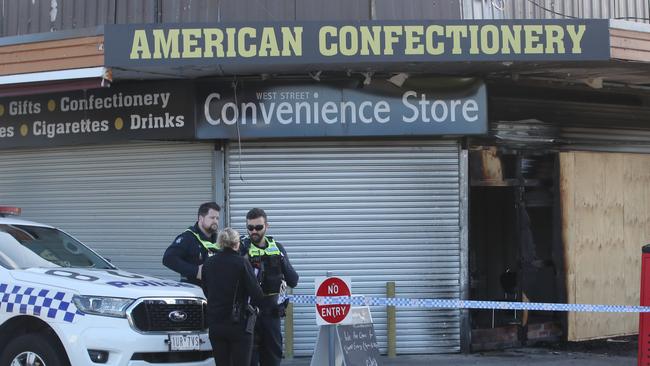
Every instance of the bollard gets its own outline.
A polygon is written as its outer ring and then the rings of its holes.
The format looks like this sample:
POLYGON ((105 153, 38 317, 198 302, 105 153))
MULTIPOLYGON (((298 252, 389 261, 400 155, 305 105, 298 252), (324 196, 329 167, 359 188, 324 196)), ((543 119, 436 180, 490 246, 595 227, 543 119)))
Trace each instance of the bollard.
MULTIPOLYGON (((284 340, 284 354, 287 359, 292 359, 294 355, 294 313, 293 309, 294 305, 291 301, 287 306, 285 315, 284 324, 285 335, 284 340)), ((287 294, 293 294, 293 289, 289 288, 287 290, 287 294)))
MULTIPOLYGON (((387 328, 388 336, 387 334, 388 342, 387 348, 388 352, 388 357, 396 357, 396 310, 395 306, 387 306, 387 328)), ((395 282, 386 282, 386 290, 387 298, 395 298, 395 282)))
MULTIPOLYGON (((336 325, 327 325, 328 329, 328 366, 336 366, 335 354, 336 356, 335 345, 334 345, 336 338, 336 325)), ((331 271, 326 271, 326 277, 332 277, 333 275, 331 271)))
MULTIPOLYGON (((650 350, 648 346, 650 339, 650 313, 640 313, 639 318, 638 354, 638 366, 650 366, 650 350)), ((641 273, 640 304, 642 306, 650 306, 650 244, 644 246, 642 250, 641 273)))

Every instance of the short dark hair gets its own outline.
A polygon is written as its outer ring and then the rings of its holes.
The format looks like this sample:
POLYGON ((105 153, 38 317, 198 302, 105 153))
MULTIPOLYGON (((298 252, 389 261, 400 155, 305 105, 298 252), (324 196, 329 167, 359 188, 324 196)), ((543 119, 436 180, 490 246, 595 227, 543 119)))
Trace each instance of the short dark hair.
POLYGON ((208 202, 201 204, 198 210, 198 215, 201 216, 206 216, 208 213, 210 209, 212 209, 218 212, 220 212, 221 209, 219 205, 215 202, 208 202))
POLYGON ((256 219, 260 217, 263 217, 265 222, 267 221, 267 216, 264 210, 260 208, 254 208, 250 210, 249 210, 246 216, 246 220, 251 220, 256 219))

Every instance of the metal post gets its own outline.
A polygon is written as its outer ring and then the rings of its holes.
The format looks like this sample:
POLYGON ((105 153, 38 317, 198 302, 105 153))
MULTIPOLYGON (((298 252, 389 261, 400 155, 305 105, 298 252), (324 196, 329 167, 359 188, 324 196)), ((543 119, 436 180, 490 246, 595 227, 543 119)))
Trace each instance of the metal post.
POLYGON ((495 328, 495 309, 492 309, 492 318, 491 327, 494 328, 495 328))
MULTIPOLYGON (((327 325, 328 329, 328 362, 329 366, 335 366, 335 349, 334 345, 336 337, 336 333, 335 335, 336 330, 335 325, 327 325)), ((328 271, 326 273, 326 277, 330 277, 332 276, 332 272, 328 271)))
MULTIPOLYGON (((387 306, 387 321, 388 343, 387 347, 388 351, 388 357, 396 357, 396 310, 395 306, 387 306)), ((386 282, 386 288, 387 298, 395 298, 395 282, 386 282)))
MULTIPOLYGON (((285 347, 284 354, 287 359, 292 359, 294 355, 293 353, 294 349, 294 320, 293 303, 289 302, 286 309, 285 316, 284 324, 285 336, 285 341, 284 345, 285 347)), ((292 294, 294 289, 288 288, 286 294, 292 294)))
MULTIPOLYGON (((460 153, 460 211, 459 215, 460 219, 460 299, 465 300, 470 299, 469 260, 469 189, 470 185, 469 168, 469 153, 467 149, 462 149, 460 153)), ((469 309, 460 309, 460 344, 462 353, 469 353, 471 348, 471 315, 469 309)))

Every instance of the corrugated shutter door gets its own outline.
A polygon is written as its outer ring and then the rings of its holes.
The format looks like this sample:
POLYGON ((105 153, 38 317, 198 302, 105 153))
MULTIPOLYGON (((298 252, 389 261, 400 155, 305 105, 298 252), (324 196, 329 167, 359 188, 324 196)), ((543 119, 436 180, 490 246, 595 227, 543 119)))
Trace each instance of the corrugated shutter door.
POLYGON ((23 210, 23 218, 60 227, 96 250, 120 268, 141 273, 176 278, 176 274, 164 268, 161 263, 162 253, 178 233, 195 221, 198 204, 213 199, 213 144, 163 142, 165 143, 135 143, 129 144, 2 151, 0 162, 0 204, 21 206, 23 210))
MULTIPOLYGON (((460 247, 459 220, 459 147, 457 141, 385 141, 314 142, 243 142, 240 155, 238 144, 230 144, 227 154, 228 194, 230 223, 244 233, 245 213, 252 207, 263 207, 269 216, 270 234, 285 245, 291 259, 302 279, 294 294, 314 294, 314 276, 324 276, 327 270, 338 276, 351 276, 354 294, 385 297, 386 281, 395 281, 398 297, 459 298, 460 247)), ((455 310, 397 309, 397 353, 443 353, 458 352, 460 348, 459 312, 455 310)), ((317 333, 314 307, 297 305, 295 309, 295 355, 308 355, 312 353, 317 333)), ((387 337, 385 308, 371 308, 381 350, 386 351, 387 337)))

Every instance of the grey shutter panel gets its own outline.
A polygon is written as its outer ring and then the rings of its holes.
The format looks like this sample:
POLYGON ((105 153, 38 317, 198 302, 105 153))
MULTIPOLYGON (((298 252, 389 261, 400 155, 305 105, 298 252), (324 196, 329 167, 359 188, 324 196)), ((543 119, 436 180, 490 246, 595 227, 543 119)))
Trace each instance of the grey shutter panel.
MULTIPOLYGON (((553 149, 586 151, 650 153, 650 128, 647 123, 650 118, 650 108, 642 106, 588 103, 584 102, 549 100, 541 100, 507 97, 493 97, 491 108, 498 116, 490 124, 490 135, 496 138, 496 143, 508 146, 532 149, 553 149)), ((476 141, 483 144, 485 139, 476 141)))
POLYGON ((164 268, 161 263, 162 254, 177 234, 195 222, 198 207, 202 202, 213 200, 213 144, 163 142, 39 149, 3 150, 0 162, 0 205, 14 205, 23 208, 23 218, 59 227, 90 246, 122 269, 146 274, 177 278, 175 273, 164 268))
POLYGON ((578 151, 591 151, 637 153, 650 153, 650 129, 596 126, 559 125, 537 120, 523 120, 521 121, 500 121, 491 123, 491 135, 495 137, 498 144, 529 149, 546 150, 556 149, 578 151))
MULTIPOLYGON (((270 234, 286 247, 292 262, 302 278, 294 294, 314 294, 314 278, 331 270, 335 276, 351 276, 353 294, 384 297, 386 281, 396 281, 398 297, 459 298, 460 255, 459 146, 456 141, 423 140, 385 141, 345 141, 244 142, 240 148, 235 142, 228 147, 226 168, 228 183, 229 218, 232 226, 244 233, 245 214, 252 207, 263 207, 269 216, 270 234)), ((399 353, 441 353, 458 352, 460 348, 459 310, 397 309, 397 340, 399 353)), ((295 309, 295 355, 311 355, 317 334, 313 306, 297 305, 295 309)), ((387 340, 385 307, 371 308, 381 349, 385 353, 387 340)))

